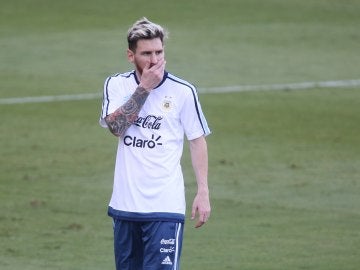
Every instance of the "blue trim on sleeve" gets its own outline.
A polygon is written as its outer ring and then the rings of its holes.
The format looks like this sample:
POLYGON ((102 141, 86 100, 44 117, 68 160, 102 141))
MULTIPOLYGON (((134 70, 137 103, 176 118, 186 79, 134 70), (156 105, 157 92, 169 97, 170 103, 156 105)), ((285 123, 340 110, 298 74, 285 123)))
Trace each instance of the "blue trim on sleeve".
POLYGON ((204 135, 206 135, 210 133, 209 131, 205 129, 202 117, 201 117, 198 106, 198 98, 196 88, 192 85, 187 82, 180 79, 172 75, 173 76, 168 76, 169 79, 175 82, 183 85, 187 87, 191 90, 193 96, 195 108, 197 113, 197 116, 202 128, 204 135))
POLYGON ((106 98, 106 106, 105 110, 104 119, 108 114, 108 109, 110 101, 109 100, 108 85, 110 81, 111 77, 108 77, 106 83, 104 94, 103 101, 104 99, 104 103, 106 98))

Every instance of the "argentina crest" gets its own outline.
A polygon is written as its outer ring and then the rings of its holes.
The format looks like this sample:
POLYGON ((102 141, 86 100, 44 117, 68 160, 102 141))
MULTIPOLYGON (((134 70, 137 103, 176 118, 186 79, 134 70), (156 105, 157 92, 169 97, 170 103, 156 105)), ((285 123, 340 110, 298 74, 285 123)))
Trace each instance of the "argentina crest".
POLYGON ((167 112, 171 111, 173 109, 173 105, 172 98, 171 96, 165 96, 162 102, 162 111, 167 112))

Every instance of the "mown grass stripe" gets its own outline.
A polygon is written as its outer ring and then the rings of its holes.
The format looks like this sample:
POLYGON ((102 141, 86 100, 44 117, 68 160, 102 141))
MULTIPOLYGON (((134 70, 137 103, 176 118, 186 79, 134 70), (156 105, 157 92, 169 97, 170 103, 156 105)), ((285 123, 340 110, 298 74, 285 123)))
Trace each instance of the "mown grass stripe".
MULTIPOLYGON (((267 91, 290 90, 302 90, 314 88, 345 88, 356 87, 360 86, 360 79, 355 79, 353 80, 341 80, 333 81, 311 82, 305 82, 282 84, 275 84, 253 85, 240 85, 230 86, 216 87, 200 88, 198 89, 199 93, 229 93, 234 92, 257 91, 267 91)), ((83 100, 96 99, 101 97, 101 92, 97 93, 89 93, 79 94, 65 95, 43 96, 26 97, 10 98, 4 98, 0 99, 0 104, 13 104, 36 103, 50 102, 63 101, 70 101, 83 100)))

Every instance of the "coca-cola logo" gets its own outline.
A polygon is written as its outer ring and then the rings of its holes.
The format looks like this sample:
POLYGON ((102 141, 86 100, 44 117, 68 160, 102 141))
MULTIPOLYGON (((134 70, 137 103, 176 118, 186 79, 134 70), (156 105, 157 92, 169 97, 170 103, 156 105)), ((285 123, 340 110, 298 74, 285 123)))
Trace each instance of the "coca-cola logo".
POLYGON ((149 115, 145 117, 138 117, 136 121, 134 123, 136 126, 149 129, 158 130, 160 129, 161 125, 161 120, 164 118, 160 116, 150 115, 149 115))
POLYGON ((163 245, 174 245, 175 243, 175 239, 171 238, 169 239, 161 239, 160 244, 163 245))

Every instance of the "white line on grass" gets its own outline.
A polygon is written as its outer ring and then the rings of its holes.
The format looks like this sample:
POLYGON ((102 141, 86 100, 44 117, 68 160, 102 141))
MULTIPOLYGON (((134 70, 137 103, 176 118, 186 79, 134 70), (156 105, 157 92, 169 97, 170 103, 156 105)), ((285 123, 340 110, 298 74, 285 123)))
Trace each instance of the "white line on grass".
POLYGON ((343 88, 356 87, 360 86, 360 78, 355 80, 343 80, 333 81, 311 82, 290 83, 286 84, 277 84, 255 85, 244 85, 221 87, 203 88, 198 90, 201 93, 225 93, 234 92, 257 91, 265 91, 288 90, 301 90, 315 88, 343 88))
POLYGON ((100 97, 100 93, 89 93, 85 94, 78 94, 66 95, 44 96, 25 97, 13 98, 6 98, 0 99, 0 104, 14 104, 35 103, 51 102, 62 101, 70 101, 83 100, 96 99, 100 97))
MULTIPOLYGON (((199 93, 229 93, 234 92, 257 91, 265 91, 288 90, 301 90, 315 88, 341 88, 360 87, 360 79, 355 79, 353 80, 323 81, 321 82, 302 82, 298 83, 278 84, 249 85, 241 85, 218 87, 200 88, 198 89, 199 93)), ((17 98, 4 98, 0 99, 0 104, 13 104, 36 103, 48 102, 65 101, 88 100, 93 99, 97 99, 101 97, 101 93, 86 93, 84 94, 61 95, 49 96, 21 97, 17 98)))

